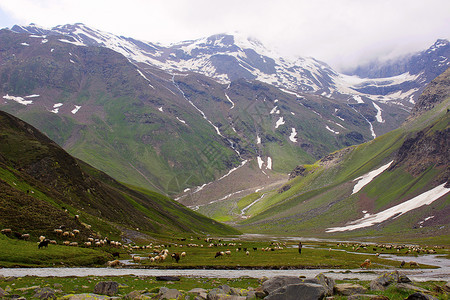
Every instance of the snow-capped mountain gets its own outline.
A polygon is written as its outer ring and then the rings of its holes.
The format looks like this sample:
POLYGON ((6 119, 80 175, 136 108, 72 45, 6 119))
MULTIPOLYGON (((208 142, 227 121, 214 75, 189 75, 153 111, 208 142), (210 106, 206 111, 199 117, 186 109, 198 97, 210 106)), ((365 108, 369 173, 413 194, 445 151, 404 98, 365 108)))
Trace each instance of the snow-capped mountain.
MULTIPOLYGON (((450 65, 448 40, 440 40, 428 50, 405 59, 409 67, 396 68, 397 72, 378 72, 379 77, 367 71, 357 70, 350 75, 338 73, 325 63, 309 57, 300 57, 294 60, 281 57, 275 52, 268 49, 256 39, 236 34, 219 34, 196 40, 187 41, 165 46, 107 33, 79 24, 58 26, 51 29, 44 29, 32 24, 28 26, 14 26, 12 30, 18 32, 26 32, 34 34, 60 34, 71 38, 71 42, 81 45, 100 45, 111 49, 122 54, 134 62, 152 65, 171 72, 194 72, 203 74, 222 83, 227 83, 239 79, 256 80, 295 92, 306 92, 339 99, 353 103, 359 103, 365 99, 404 106, 407 110, 411 108, 424 86, 450 65)), ((400 64, 396 61, 393 65, 400 64)))

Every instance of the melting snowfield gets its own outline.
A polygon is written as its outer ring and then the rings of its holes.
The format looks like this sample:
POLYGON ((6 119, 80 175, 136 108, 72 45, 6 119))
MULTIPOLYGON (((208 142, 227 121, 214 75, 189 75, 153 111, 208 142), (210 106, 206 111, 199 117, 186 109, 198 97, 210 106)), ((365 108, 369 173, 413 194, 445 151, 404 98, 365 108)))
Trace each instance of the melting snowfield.
POLYGON ((353 230, 361 228, 368 227, 387 220, 393 217, 396 218, 407 212, 424 205, 428 205, 446 194, 450 191, 450 188, 445 188, 445 183, 440 185, 409 200, 390 208, 375 214, 367 214, 362 218, 351 222, 347 225, 342 227, 327 228, 326 232, 335 232, 342 231, 353 230))
POLYGON ((393 161, 392 161, 387 164, 362 176, 355 179, 352 181, 356 181, 358 180, 357 184, 354 186, 353 190, 352 195, 358 192, 365 186, 371 182, 374 178, 386 170, 390 166, 393 161))

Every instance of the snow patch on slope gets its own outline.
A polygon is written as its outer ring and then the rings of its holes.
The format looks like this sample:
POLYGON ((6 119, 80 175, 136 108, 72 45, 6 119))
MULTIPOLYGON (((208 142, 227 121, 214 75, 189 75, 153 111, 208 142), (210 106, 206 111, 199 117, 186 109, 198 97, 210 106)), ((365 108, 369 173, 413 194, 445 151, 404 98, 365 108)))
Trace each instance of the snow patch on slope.
POLYGON ((353 180, 354 181, 358 181, 356 185, 354 186, 353 190, 352 195, 358 192, 365 186, 371 182, 375 177, 379 175, 387 169, 391 165, 393 161, 392 161, 387 164, 382 166, 379 168, 368 173, 353 180))
POLYGON ((397 218, 402 215, 412 210, 420 207, 424 205, 428 205, 445 195, 450 191, 450 188, 445 188, 445 183, 440 185, 409 200, 390 208, 375 214, 366 214, 363 218, 350 222, 346 226, 329 228, 325 231, 328 232, 349 231, 361 228, 373 226, 374 225, 385 221, 391 218, 397 218))

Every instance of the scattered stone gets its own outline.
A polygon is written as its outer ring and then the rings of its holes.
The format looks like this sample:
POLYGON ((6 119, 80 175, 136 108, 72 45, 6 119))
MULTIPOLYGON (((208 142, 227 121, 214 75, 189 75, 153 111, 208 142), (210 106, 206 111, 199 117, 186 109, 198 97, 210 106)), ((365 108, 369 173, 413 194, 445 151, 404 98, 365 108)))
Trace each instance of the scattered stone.
POLYGON ((358 284, 348 283, 343 283, 341 284, 336 284, 334 287, 334 293, 340 295, 349 296, 355 294, 363 294, 367 292, 367 289, 362 286, 358 284))
POLYGON ((33 297, 33 298, 46 299, 56 299, 55 291, 52 289, 48 287, 44 287, 44 288, 41 289, 41 288, 36 289, 35 294, 33 297))
POLYGON ((88 293, 85 293, 81 294, 72 294, 66 295, 58 299, 73 300, 83 300, 87 299, 92 300, 98 300, 111 299, 107 296, 104 296, 96 294, 88 293))
POLYGON ((410 295, 405 299, 407 300, 439 300, 436 297, 429 295, 418 292, 415 293, 410 295))
POLYGON ((347 300, 389 300, 389 298, 385 296, 381 295, 363 294, 356 294, 348 296, 347 300))
POLYGON ((448 293, 450 293, 450 281, 448 281, 443 287, 444 291, 448 293))
POLYGON ((180 281, 180 278, 176 276, 156 276, 156 280, 159 281, 180 281))
POLYGON ((142 294, 146 291, 133 291, 129 293, 125 296, 125 299, 138 300, 150 299, 150 297, 146 295, 144 295, 142 294))
POLYGON ((5 291, 5 290, 0 287, 0 298, 5 296, 9 294, 9 293, 5 291))
POLYGON ((272 293, 276 290, 282 287, 292 284, 298 284, 303 282, 300 278, 291 276, 278 276, 270 279, 262 283, 262 290, 268 295, 272 293))
POLYGON ((189 294, 193 294, 194 295, 199 299, 207 299, 207 290, 202 288, 195 288, 188 291, 189 294))
POLYGON ((23 292, 31 290, 35 290, 40 288, 40 286, 33 286, 29 287, 17 288, 16 291, 23 292))
POLYGON ((7 277, 3 280, 7 282, 14 281, 16 278, 17 280, 17 277, 11 276, 9 277, 7 277))
POLYGON ((10 293, 12 290, 10 286, 9 285, 5 287, 5 291, 8 293, 10 293))
POLYGON ((412 281, 406 276, 401 274, 397 271, 393 271, 395 272, 391 272, 385 273, 377 278, 371 281, 370 285, 370 289, 373 290, 383 291, 387 289, 386 288, 392 284, 403 283, 411 283, 412 281))
POLYGON ((222 285, 218 287, 220 289, 224 292, 222 293, 229 294, 231 289, 230 286, 229 286, 225 284, 226 285, 222 285))
POLYGON ((257 297, 256 292, 254 291, 249 291, 246 296, 246 298, 247 300, 252 299, 258 298, 257 297))
POLYGON ((100 294, 105 295, 112 296, 118 293, 118 290, 119 286, 118 282, 112 281, 102 281, 104 282, 100 282, 95 286, 94 291, 95 294, 100 294))
POLYGON ((315 300, 322 299, 325 295, 327 291, 325 287, 319 284, 311 283, 299 283, 297 284, 290 284, 282 287, 276 290, 271 293, 263 299, 270 300, 277 300, 281 299, 286 300, 294 300, 299 299, 300 294, 302 300, 315 300))
POLYGON ((59 288, 59 289, 63 287, 63 285, 59 283, 56 283, 52 286, 55 288, 59 288))
POLYGON ((170 289, 166 287, 161 287, 158 294, 158 299, 177 299, 182 296, 182 293, 176 289, 170 289))

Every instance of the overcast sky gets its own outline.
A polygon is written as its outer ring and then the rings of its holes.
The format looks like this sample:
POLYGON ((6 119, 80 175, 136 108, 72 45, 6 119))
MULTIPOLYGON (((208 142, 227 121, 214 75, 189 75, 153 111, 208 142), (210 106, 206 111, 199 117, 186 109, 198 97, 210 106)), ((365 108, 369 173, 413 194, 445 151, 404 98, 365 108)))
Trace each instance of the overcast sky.
POLYGON ((450 0, 270 0, 128 0, 124 1, 114 0, 0 0, 0 28, 11 27, 15 24, 26 25, 33 23, 49 28, 53 26, 79 22, 97 29, 143 40, 165 44, 204 37, 218 33, 230 33, 238 31, 258 39, 270 48, 276 49, 280 54, 288 56, 311 56, 327 63, 339 70, 380 57, 392 57, 425 49, 432 45, 438 38, 450 39, 450 0))

